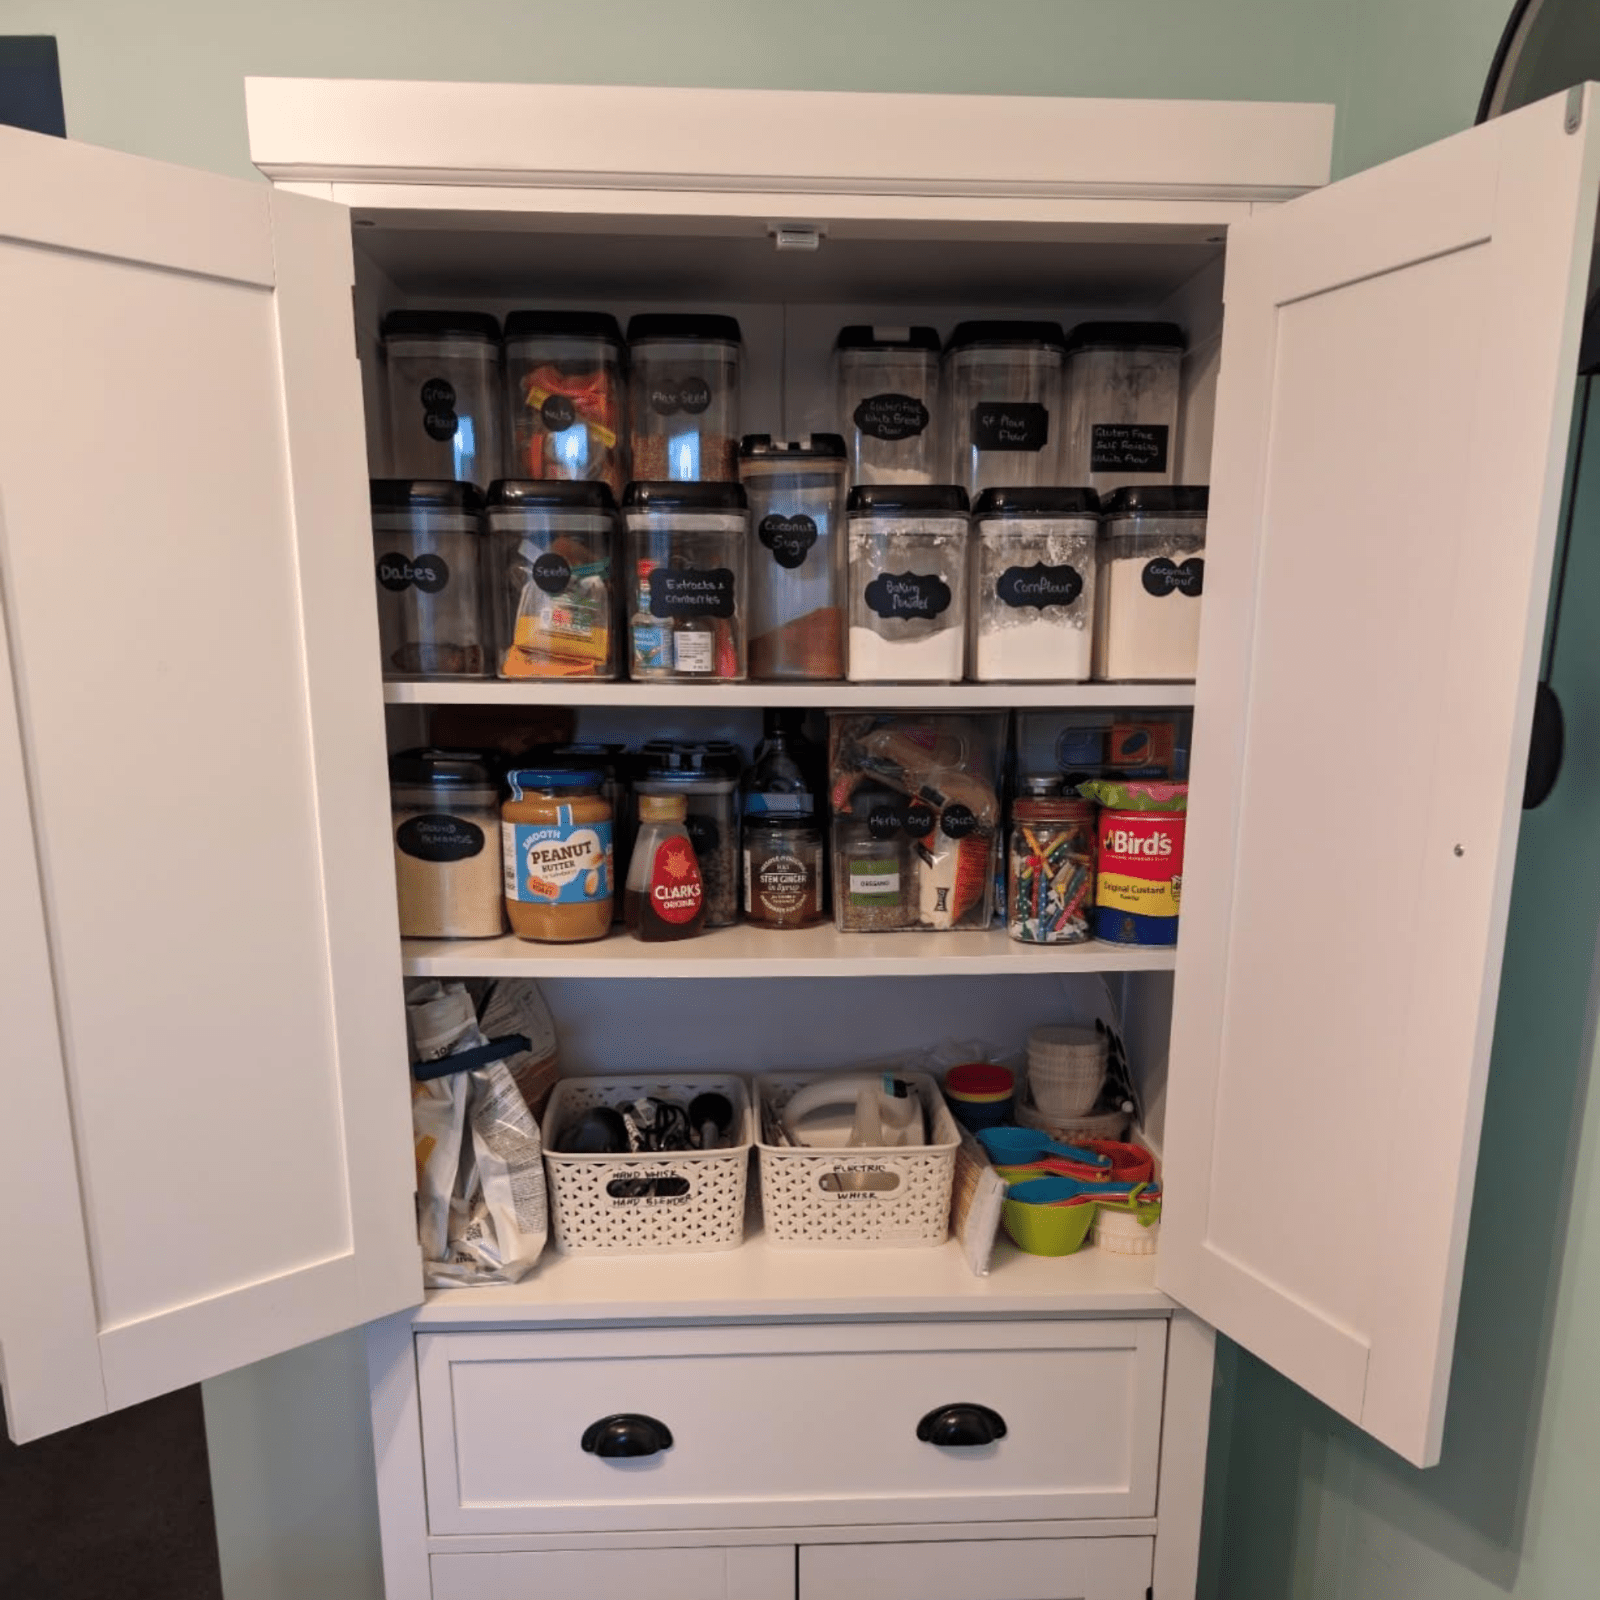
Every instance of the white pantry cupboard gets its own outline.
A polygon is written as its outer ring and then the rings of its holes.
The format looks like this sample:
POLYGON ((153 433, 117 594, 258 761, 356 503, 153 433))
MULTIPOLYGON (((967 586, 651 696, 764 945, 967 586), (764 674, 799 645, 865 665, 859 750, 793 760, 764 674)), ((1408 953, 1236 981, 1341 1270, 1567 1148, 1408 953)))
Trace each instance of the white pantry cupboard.
POLYGON ((246 87, 261 188, 0 129, 0 997, 14 1154, 0 1169, 0 1203, 31 1257, 0 1301, 0 1367, 19 1440, 368 1321, 387 1587, 392 1600, 634 1593, 765 1600, 830 1592, 990 1600, 1181 1600, 1193 1590, 1214 1326, 1416 1463, 1437 1459, 1600 163, 1592 88, 1548 102, 1327 188, 1328 107, 255 79, 246 87), (826 422, 826 345, 842 321, 953 321, 957 314, 1168 315, 1189 330, 1180 475, 1213 486, 1201 668, 1196 689, 380 685, 370 578, 362 376, 381 313, 396 305, 737 308, 749 344, 746 426, 789 435, 826 422), (1013 1022, 1105 980, 1127 1016, 1171 1202, 1157 1259, 1000 1257, 985 1280, 943 1251, 785 1256, 755 1240, 727 1256, 618 1263, 555 1259, 516 1288, 421 1296, 411 1204, 401 975, 537 974, 597 1060, 633 1065, 651 979, 710 985, 666 1051, 737 1064, 826 992, 845 1018, 905 1003, 1013 1022), (764 705, 1187 704, 1197 727, 1180 951, 1022 951, 997 934, 929 940, 801 935, 778 951, 730 932, 670 948, 400 945, 386 835, 385 747, 449 701, 577 706, 586 728, 638 726, 655 706, 698 728, 764 705), (622 1463, 579 1451, 573 1429, 613 1411, 668 1423, 673 1449, 622 1463), (934 1450, 908 1431, 932 1407, 999 1410, 1008 1435, 975 1449, 934 1450), (819 237, 816 250, 775 249, 778 226, 819 237))

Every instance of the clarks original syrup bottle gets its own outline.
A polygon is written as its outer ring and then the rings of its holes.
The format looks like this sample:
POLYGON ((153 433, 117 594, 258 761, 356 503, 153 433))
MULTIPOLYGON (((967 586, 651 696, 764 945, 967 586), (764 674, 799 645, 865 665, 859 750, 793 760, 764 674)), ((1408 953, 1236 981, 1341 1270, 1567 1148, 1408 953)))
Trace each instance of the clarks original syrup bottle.
POLYGON ((664 941, 692 937, 702 931, 706 914, 706 900, 697 858, 685 826, 687 804, 684 795, 640 795, 638 799, 640 827, 630 861, 625 893, 625 925, 636 938, 647 941, 664 941))

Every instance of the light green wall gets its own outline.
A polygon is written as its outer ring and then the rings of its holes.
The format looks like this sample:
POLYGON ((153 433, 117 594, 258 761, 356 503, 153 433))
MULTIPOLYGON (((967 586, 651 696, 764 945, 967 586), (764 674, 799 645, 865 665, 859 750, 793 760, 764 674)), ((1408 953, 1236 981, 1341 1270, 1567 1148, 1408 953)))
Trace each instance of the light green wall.
MULTIPOLYGON (((1370 165, 1467 125, 1509 0, 687 0, 585 5, 463 0, 2 0, 0 30, 58 35, 70 132, 78 139, 249 176, 240 81, 247 73, 1311 100, 1337 103, 1336 175, 1370 165)), ((1250 1358, 1225 1345, 1213 1434, 1213 1483, 1207 1518, 1207 1600, 1546 1600, 1589 1592, 1600 1560, 1600 1386, 1591 1383, 1586 1356, 1600 1341, 1600 1108, 1581 1113, 1590 1062, 1579 1050, 1600 894, 1600 871, 1573 849, 1597 818, 1579 791, 1600 777, 1600 646, 1568 621, 1559 673, 1573 707, 1586 689, 1593 709, 1575 717, 1576 766, 1556 799, 1524 829, 1487 1126, 1487 1157, 1474 1220, 1444 1464, 1429 1475, 1407 1469, 1250 1358), (1510 1199, 1497 1181, 1507 1167, 1520 1179, 1510 1199)), ((359 1340, 350 1335, 205 1386, 228 1600, 375 1600, 380 1592, 359 1340)), ((1600 603, 1600 541, 1589 540, 1574 598, 1600 603)), ((1583 526, 1600 525, 1600 488, 1583 526)))

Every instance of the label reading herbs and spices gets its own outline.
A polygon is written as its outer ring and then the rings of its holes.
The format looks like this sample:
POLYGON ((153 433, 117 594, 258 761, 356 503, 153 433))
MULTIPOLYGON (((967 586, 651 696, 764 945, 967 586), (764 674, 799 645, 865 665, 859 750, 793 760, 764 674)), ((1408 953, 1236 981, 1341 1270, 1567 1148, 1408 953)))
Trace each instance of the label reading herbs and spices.
POLYGON ((855 407, 852 417, 855 426, 862 434, 887 442, 898 442, 918 436, 929 426, 930 414, 925 404, 917 398, 898 393, 886 392, 865 398, 855 407))
POLYGON ((726 619, 733 617, 735 609, 735 576, 731 569, 723 567, 709 569, 656 567, 649 573, 650 611, 653 616, 678 620, 703 617, 726 619))
POLYGON ((1169 427, 1165 424, 1091 424, 1090 471, 1095 472, 1117 471, 1165 473, 1168 466, 1169 427))
POLYGON ((571 583, 572 569, 567 559, 558 552, 550 551, 542 554, 535 560, 532 570, 533 579, 538 588, 545 593, 553 596, 563 594, 571 583))
POLYGON ((788 570, 798 569, 804 562, 807 554, 816 542, 818 531, 814 519, 804 514, 785 515, 773 514, 763 518, 758 527, 758 536, 762 545, 768 549, 779 566, 788 570))
POLYGON ((979 450, 1038 452, 1049 442, 1049 410, 1044 405, 1030 402, 980 402, 972 408, 972 443, 979 450))
POLYGON ((659 415, 668 416, 678 414, 699 415, 708 409, 712 396, 711 387, 705 379, 697 376, 690 376, 678 379, 666 378, 652 384, 649 394, 650 407, 659 415))
POLYGON ((945 807, 940 823, 941 830, 947 837, 958 840, 971 834, 977 826, 977 816, 966 806, 959 803, 951 803, 945 807))
POLYGON ((549 432, 561 432, 573 426, 576 419, 576 411, 572 400, 565 395, 551 394, 544 399, 540 406, 540 421, 549 432))
POLYGON ((918 574, 907 571, 898 574, 880 573, 865 587, 865 599, 868 607, 883 619, 932 618, 944 613, 952 603, 952 590, 939 574, 918 574))
POLYGON ((1203 591, 1204 559, 1199 557, 1191 557, 1178 564, 1165 557, 1157 557, 1146 564, 1142 573, 1142 585, 1153 596, 1161 597, 1177 592, 1190 597, 1199 597, 1203 591))
POLYGON ((1072 565, 1050 566, 1037 562, 1030 567, 1008 567, 996 581, 995 594, 1005 605, 1015 608, 1031 607, 1042 608, 1052 605, 1070 606, 1077 600, 1083 589, 1083 577, 1072 565))
POLYGON ((442 863, 466 860, 481 853, 485 844, 485 835, 479 827, 463 818, 440 813, 423 813, 400 824, 395 833, 396 847, 405 854, 419 860, 442 863))
POLYGON ((434 552, 411 558, 392 552, 378 558, 376 565, 377 580, 388 591, 399 593, 412 586, 425 593, 432 594, 442 591, 449 581, 450 570, 443 557, 434 552))
POLYGON ((872 805, 866 819, 870 837, 879 840, 887 840, 895 837, 905 829, 907 822, 907 808, 904 802, 899 800, 884 800, 872 805))
POLYGON ((458 418, 455 410, 456 394, 453 386, 445 378, 429 378, 421 385, 419 396, 423 412, 423 426, 431 438, 442 442, 455 436, 458 428, 458 418))
POLYGON ((906 809, 904 819, 904 827, 906 834, 915 839, 923 839, 932 831, 935 819, 933 808, 928 804, 920 800, 914 800, 906 809))
POLYGON ((610 821, 574 824, 571 806, 560 806, 555 824, 501 823, 505 896, 508 900, 547 905, 589 903, 610 897, 612 873, 612 827, 610 821))
POLYGON ((900 892, 900 875, 897 867, 872 859, 849 861, 847 865, 848 898, 852 904, 865 907, 893 905, 898 903, 900 892))

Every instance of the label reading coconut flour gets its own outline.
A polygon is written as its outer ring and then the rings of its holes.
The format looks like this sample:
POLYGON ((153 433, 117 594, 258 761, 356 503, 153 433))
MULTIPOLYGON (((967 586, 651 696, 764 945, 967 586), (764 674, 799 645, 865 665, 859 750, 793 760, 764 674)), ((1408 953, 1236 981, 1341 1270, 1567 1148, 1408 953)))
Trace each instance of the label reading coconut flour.
POLYGON ((610 821, 574 824, 571 806, 560 806, 555 824, 501 823, 505 895, 508 900, 547 905, 589 903, 609 897, 612 872, 612 827, 610 821))

